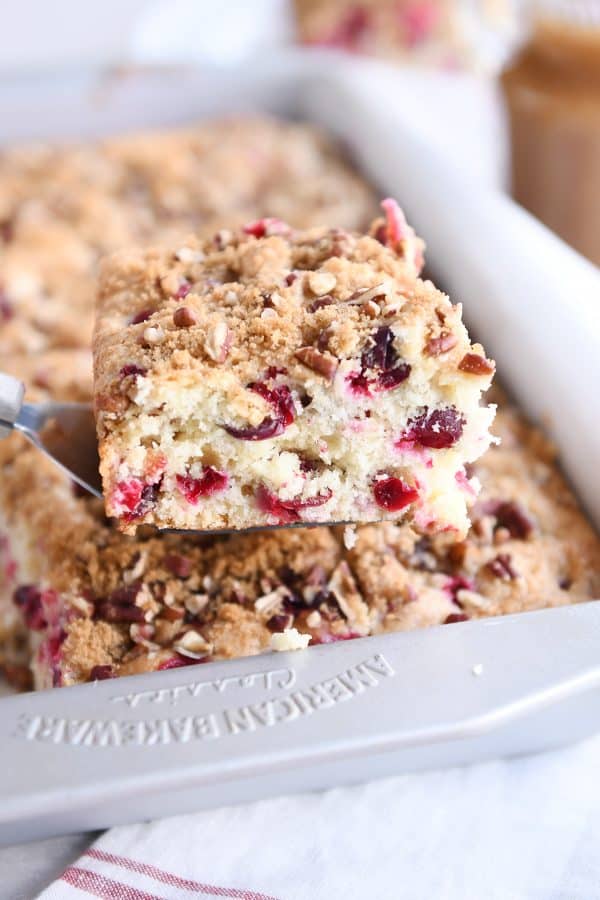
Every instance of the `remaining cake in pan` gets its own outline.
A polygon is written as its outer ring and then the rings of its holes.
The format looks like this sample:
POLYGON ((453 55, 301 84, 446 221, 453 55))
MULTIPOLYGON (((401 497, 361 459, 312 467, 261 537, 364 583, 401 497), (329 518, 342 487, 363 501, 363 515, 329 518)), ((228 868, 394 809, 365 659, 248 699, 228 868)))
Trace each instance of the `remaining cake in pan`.
POLYGON ((97 264, 102 255, 125 246, 169 242, 192 231, 211 234, 226 222, 233 226, 263 215, 279 215, 300 228, 329 223, 348 228, 364 228, 376 208, 372 191, 346 164, 335 145, 311 126, 262 118, 215 121, 185 129, 120 137, 94 143, 62 147, 43 145, 3 150, 0 166, 0 355, 20 351, 35 353, 50 347, 88 347, 91 339, 97 264))
MULTIPOLYGON (((340 544, 329 529, 243 535, 230 538, 189 539, 141 533, 134 539, 117 533, 105 519, 101 502, 85 495, 17 433, 0 444, 0 653, 5 670, 16 683, 24 684, 30 663, 35 687, 42 688, 178 666, 293 647, 368 634, 372 627, 368 610, 357 591, 340 544)), ((49 394, 65 399, 77 399, 85 389, 85 378, 75 387, 79 361, 71 350, 40 360, 46 374, 45 387, 34 389, 29 398, 42 399, 49 394), (61 373, 73 371, 72 383, 61 373)), ((28 374, 20 362, 11 358, 6 367, 20 378, 28 374)))
POLYGON ((488 448, 494 408, 479 405, 482 391, 489 386, 494 368, 479 345, 471 346, 459 309, 429 283, 416 278, 422 259, 421 245, 393 201, 383 201, 387 218, 374 221, 369 237, 334 228, 293 231, 277 219, 262 220, 203 242, 191 239, 168 250, 123 252, 106 260, 102 268, 95 342, 95 398, 106 512, 129 534, 142 522, 175 529, 238 529, 268 525, 410 518, 424 533, 448 530, 463 538, 468 527, 467 502, 476 492, 464 469, 488 448))
POLYGON ((562 605, 600 598, 600 540, 584 516, 558 468, 554 449, 538 430, 530 426, 501 397, 494 430, 500 435, 501 443, 491 448, 473 468, 483 488, 471 512, 472 526, 465 541, 455 542, 443 534, 432 539, 417 535, 411 528, 388 523, 358 529, 347 558, 363 597, 383 631, 400 630, 562 605))
MULTIPOLYGON (((81 495, 63 475, 17 435, 0 443, 0 616, 3 638, 0 648, 5 669, 16 683, 24 684, 29 661, 37 688, 56 686, 302 646, 357 638, 365 635, 585 601, 600 596, 600 544, 558 472, 549 446, 511 410, 500 411, 498 421, 504 445, 491 448, 474 469, 484 485, 473 512, 474 526, 466 540, 456 544, 446 534, 431 538, 417 535, 411 527, 390 522, 344 530, 321 528, 205 538, 159 535, 142 528, 134 539, 114 531, 104 517, 101 502, 81 495)), ((67 380, 53 381, 51 361, 46 361, 47 387, 36 389, 38 398, 47 390, 68 398, 80 395, 67 380)), ((73 352, 63 353, 63 371, 72 367, 73 352)), ((14 359, 8 367, 16 375, 25 373, 14 359)))

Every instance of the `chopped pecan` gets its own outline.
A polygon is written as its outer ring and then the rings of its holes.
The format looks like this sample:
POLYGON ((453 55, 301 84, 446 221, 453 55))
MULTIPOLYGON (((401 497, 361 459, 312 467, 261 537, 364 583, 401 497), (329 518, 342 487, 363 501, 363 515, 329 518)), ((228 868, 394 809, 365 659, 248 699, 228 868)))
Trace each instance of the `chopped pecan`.
POLYGON ((193 310, 188 307, 183 306, 176 309, 173 314, 173 321, 175 326, 179 328, 187 328, 191 327, 197 323, 197 317, 193 310))
POLYGON ((224 321, 219 321, 209 329, 205 342, 205 349, 210 358, 219 363, 224 362, 228 354, 231 338, 228 326, 224 321))
POLYGON ((307 275, 307 280, 310 291, 317 296, 322 296, 330 293, 335 288, 337 280, 334 274, 327 272, 312 272, 307 275))
POLYGON ((313 347, 304 347, 295 352, 295 356, 303 365, 331 381, 335 375, 338 367, 338 361, 333 355, 319 350, 313 347))
POLYGON ((97 609, 99 617, 111 623, 126 623, 143 622, 145 617, 142 609, 134 604, 126 605, 107 602, 100 604, 97 609))
POLYGON ((494 362, 486 358, 474 353, 466 353, 458 365, 459 370, 471 374, 482 376, 492 374, 495 370, 494 362))
POLYGON ((115 413, 124 413, 130 404, 129 400, 126 396, 113 394, 106 392, 102 392, 96 396, 94 405, 96 410, 104 412, 115 413))
POLYGON ((156 345, 162 343, 165 338, 165 332, 161 325, 154 326, 148 326, 143 333, 141 343, 145 345, 156 345))
POLYGON ((429 339, 425 347, 425 353, 430 356, 436 356, 449 351, 457 345, 458 339, 455 335, 450 332, 443 331, 438 337, 434 337, 429 339))
POLYGON ((333 297, 329 295, 325 295, 327 296, 320 297, 311 304, 310 304, 308 308, 308 312, 313 313, 320 309, 330 305, 334 303, 335 301, 333 297))
POLYGON ((381 310, 379 305, 373 300, 369 300, 362 304, 360 308, 361 312, 368 316, 370 318, 377 318, 380 314, 381 310))
POLYGON ((169 621, 170 622, 174 622, 179 621, 183 619, 185 615, 185 610, 181 607, 172 607, 166 606, 161 610, 160 617, 169 621))
POLYGON ((174 553, 172 554, 167 554, 164 559, 164 565, 172 574, 180 578, 188 578, 192 572, 193 566, 193 562, 190 558, 174 553))

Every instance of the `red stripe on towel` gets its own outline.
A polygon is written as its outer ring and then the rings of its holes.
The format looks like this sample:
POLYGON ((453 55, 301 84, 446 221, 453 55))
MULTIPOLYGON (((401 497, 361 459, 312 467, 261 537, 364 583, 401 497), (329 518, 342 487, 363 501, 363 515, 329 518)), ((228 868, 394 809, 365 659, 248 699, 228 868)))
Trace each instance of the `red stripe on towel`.
POLYGON ((75 866, 70 866, 60 878, 72 886, 104 900, 162 900, 157 895, 148 893, 122 883, 112 880, 92 871, 75 866))
POLYGON ((203 894, 229 898, 236 898, 236 900, 279 900, 277 898, 250 890, 231 888, 226 888, 214 885, 206 884, 182 878, 174 874, 160 869, 152 865, 139 862, 129 858, 112 854, 97 848, 91 847, 85 854, 97 860, 103 861, 144 875, 167 885, 203 894))

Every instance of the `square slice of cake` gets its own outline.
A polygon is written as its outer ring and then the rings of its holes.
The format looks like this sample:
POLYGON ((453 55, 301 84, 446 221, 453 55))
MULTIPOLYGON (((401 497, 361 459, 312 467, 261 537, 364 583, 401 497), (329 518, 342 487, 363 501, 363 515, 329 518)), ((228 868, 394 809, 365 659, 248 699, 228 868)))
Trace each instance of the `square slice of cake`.
POLYGON ((368 235, 321 227, 299 232, 272 218, 252 222, 238 232, 221 231, 209 240, 189 239, 170 249, 124 251, 105 259, 101 274, 94 347, 95 403, 106 511, 129 534, 142 522, 169 529, 210 530, 335 522, 411 521, 421 533, 449 531, 462 538, 468 529, 467 506, 477 490, 464 469, 488 448, 494 407, 480 405, 481 394, 491 383, 494 367, 479 345, 472 345, 461 319, 461 308, 419 276, 423 247, 394 202, 384 200, 385 217, 374 221, 368 235))

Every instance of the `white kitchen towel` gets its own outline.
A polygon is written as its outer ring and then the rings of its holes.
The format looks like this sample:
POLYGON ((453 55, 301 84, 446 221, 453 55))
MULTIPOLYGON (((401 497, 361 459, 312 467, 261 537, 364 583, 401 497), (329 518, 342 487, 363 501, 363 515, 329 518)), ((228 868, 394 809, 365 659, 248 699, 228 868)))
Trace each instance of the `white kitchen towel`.
POLYGON ((401 776, 360 786, 275 799, 243 806, 223 808, 109 831, 40 896, 40 900, 76 900, 85 896, 126 900, 168 900, 191 897, 296 900, 593 900, 600 895, 600 737, 564 750, 511 761, 496 761, 465 768, 401 776))

